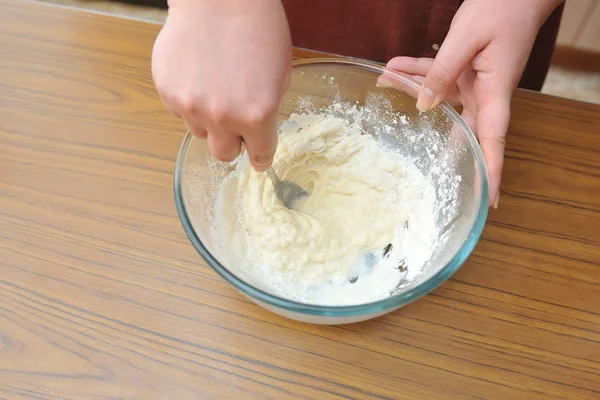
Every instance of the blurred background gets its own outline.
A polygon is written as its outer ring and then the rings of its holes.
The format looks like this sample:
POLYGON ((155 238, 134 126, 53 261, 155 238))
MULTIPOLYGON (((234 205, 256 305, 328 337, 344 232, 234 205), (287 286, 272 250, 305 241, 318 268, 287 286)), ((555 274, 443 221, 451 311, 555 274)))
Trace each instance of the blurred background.
MULTIPOLYGON (((600 0, 567 0, 562 16, 555 47, 548 73, 541 91, 552 95, 600 104, 600 0)), ((153 21, 163 23, 166 17, 166 0, 41 0, 48 2, 124 16, 153 21)))

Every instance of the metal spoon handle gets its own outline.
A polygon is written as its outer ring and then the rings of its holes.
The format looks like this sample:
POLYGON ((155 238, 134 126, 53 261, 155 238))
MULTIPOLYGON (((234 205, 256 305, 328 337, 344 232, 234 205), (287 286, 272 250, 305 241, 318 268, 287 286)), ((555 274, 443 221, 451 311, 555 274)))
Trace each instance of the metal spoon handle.
POLYGON ((277 186, 280 182, 280 181, 277 175, 271 166, 267 171, 266 171, 271 179, 274 186, 277 186))

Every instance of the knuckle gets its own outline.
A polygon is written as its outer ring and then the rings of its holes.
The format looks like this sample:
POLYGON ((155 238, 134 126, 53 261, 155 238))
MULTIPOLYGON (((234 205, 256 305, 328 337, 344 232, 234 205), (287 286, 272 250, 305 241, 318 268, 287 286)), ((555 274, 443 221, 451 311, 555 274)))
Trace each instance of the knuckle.
POLYGON ((507 142, 506 141, 506 137, 504 136, 497 136, 496 139, 497 143, 502 146, 503 149, 505 147, 507 142))
POLYGON ((495 148, 505 148, 506 144, 506 135, 484 135, 478 132, 477 137, 481 145, 486 147, 491 146, 495 148))
POLYGON ((193 115, 199 110, 202 100, 201 96, 193 92, 182 94, 176 97, 175 101, 178 109, 181 110, 182 114, 187 115, 193 115))
POLYGON ((156 89, 156 90, 161 97, 172 97, 171 93, 170 92, 168 84, 163 80, 157 77, 154 77, 154 82, 156 89))
POLYGON ((438 63, 434 63, 430 71, 431 77, 435 80, 438 85, 446 87, 452 85, 454 80, 447 68, 442 65, 438 63))
POLYGON ((164 104, 168 109, 175 110, 179 111, 178 103, 177 101, 177 97, 168 84, 160 80, 156 80, 155 83, 156 92, 158 93, 159 97, 164 104))
POLYGON ((206 111, 206 117, 211 120, 214 124, 219 125, 223 124, 231 119, 231 114, 230 109, 226 101, 223 101, 222 99, 215 97, 210 102, 207 106, 206 111))
POLYGON ((268 121, 276 111, 277 107, 276 103, 261 103, 258 105, 248 107, 243 118, 243 122, 247 123, 251 125, 261 125, 268 121))
POLYGON ((203 129, 198 129, 200 130, 194 130, 193 133, 196 137, 203 139, 206 139, 207 137, 207 131, 203 129))

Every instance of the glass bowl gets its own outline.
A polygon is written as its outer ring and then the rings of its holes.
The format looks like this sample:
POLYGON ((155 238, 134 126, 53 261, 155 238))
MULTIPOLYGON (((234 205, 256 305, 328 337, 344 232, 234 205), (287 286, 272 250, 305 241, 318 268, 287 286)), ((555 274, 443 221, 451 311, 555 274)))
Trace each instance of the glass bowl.
POLYGON ((454 109, 447 102, 425 113, 420 113, 416 108, 416 98, 420 85, 410 77, 388 71, 377 65, 366 62, 335 59, 314 59, 294 62, 292 70, 291 85, 282 102, 279 112, 280 123, 287 120, 290 115, 301 110, 317 111, 331 108, 334 103, 350 104, 366 110, 370 116, 361 124, 364 131, 413 159, 421 173, 431 180, 435 191, 435 221, 444 240, 418 275, 383 299, 365 304, 338 306, 329 306, 306 304, 282 297, 260 283, 248 277, 236 262, 227 262, 231 259, 228 246, 220 243, 216 230, 215 204, 221 183, 234 168, 231 164, 218 162, 209 152, 206 142, 188 133, 184 139, 176 163, 174 187, 177 210, 186 233, 198 252, 215 271, 243 294, 261 306, 285 317, 310 323, 327 324, 351 323, 371 319, 392 311, 420 298, 435 289, 455 273, 468 257, 478 241, 487 217, 489 197, 487 169, 476 137, 454 109))

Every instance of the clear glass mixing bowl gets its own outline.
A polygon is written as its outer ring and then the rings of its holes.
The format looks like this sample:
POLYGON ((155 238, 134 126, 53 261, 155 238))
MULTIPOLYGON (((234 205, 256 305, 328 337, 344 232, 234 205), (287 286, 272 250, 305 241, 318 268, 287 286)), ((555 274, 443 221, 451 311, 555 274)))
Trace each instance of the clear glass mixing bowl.
POLYGON ((364 121, 362 127, 368 133, 412 158, 422 173, 432 181, 436 191, 435 219, 444 240, 419 275, 384 299, 366 304, 346 306, 327 306, 304 304, 280 297, 259 282, 250 279, 239 266, 225 261, 230 259, 227 246, 219 245, 216 230, 215 202, 221 183, 234 167, 219 162, 210 155, 205 141, 187 133, 176 162, 174 186, 177 209, 185 231, 198 252, 214 270, 242 293, 263 307, 286 317, 311 323, 330 324, 352 323, 377 317, 403 306, 429 293, 449 278, 465 261, 475 246, 483 229, 487 215, 489 202, 487 170, 480 147, 473 133, 452 107, 445 103, 425 114, 416 110, 416 98, 420 85, 410 77, 396 74, 370 63, 332 59, 314 59, 295 62, 292 70, 291 85, 281 105, 279 115, 281 123, 293 113, 306 109, 320 111, 340 102, 366 108, 370 117, 364 121), (383 75, 387 85, 378 84, 378 79, 383 75))

